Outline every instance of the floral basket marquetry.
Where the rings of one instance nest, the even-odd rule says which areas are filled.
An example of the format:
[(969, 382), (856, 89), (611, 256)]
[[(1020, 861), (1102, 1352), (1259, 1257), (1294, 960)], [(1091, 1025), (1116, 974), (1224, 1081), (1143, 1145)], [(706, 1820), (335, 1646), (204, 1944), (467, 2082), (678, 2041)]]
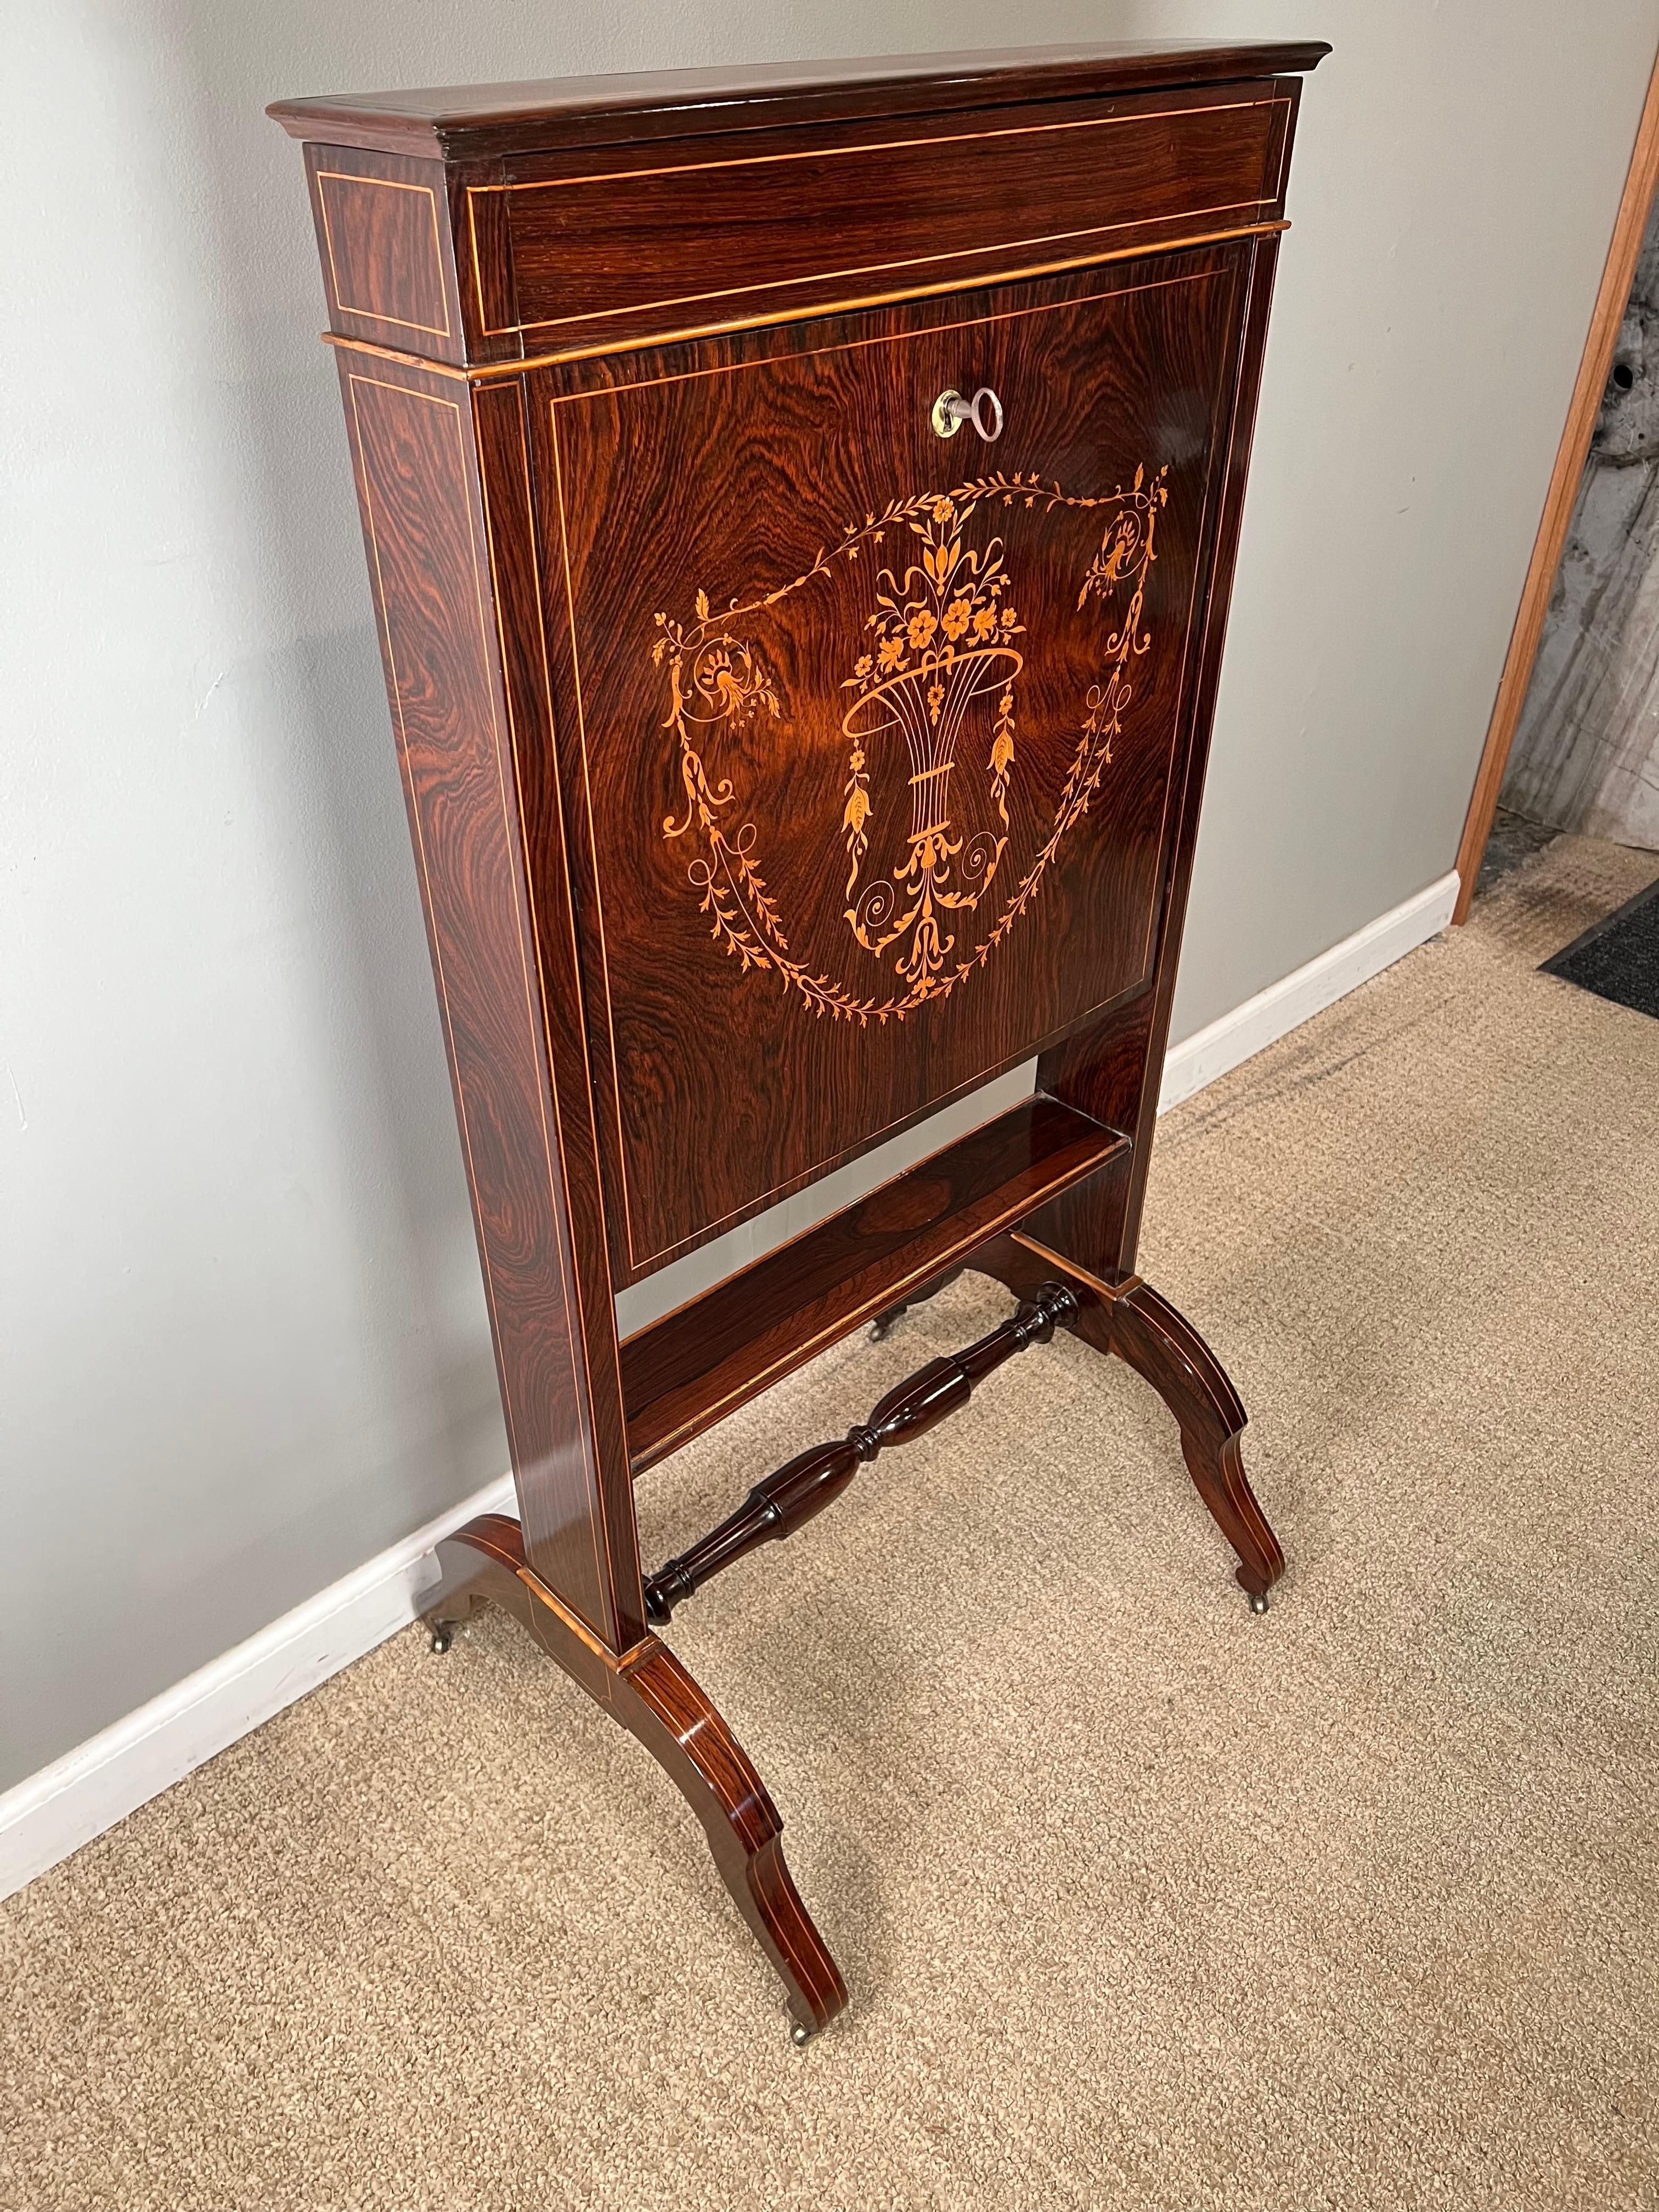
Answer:
[[(652, 659), (665, 667), (686, 807), (663, 824), (666, 838), (696, 834), (701, 850), (688, 869), (717, 939), (746, 967), (774, 970), (812, 1012), (860, 1023), (903, 1018), (927, 1000), (945, 996), (982, 966), (1035, 899), (1051, 860), (1097, 791), (1133, 692), (1130, 664), (1153, 644), (1141, 617), (1167, 470), (1148, 480), (1141, 468), (1129, 490), (1082, 497), (1032, 477), (992, 475), (896, 501), (848, 530), (801, 575), (756, 601), (734, 600), (715, 615), (703, 590), (688, 625), (659, 612)], [(766, 878), (752, 794), (739, 796), (719, 756), (722, 731), (781, 711), (777, 684), (743, 633), (744, 620), (863, 556), (888, 562), (876, 573), (867, 643), (842, 685), (854, 695), (842, 725), (849, 744), (842, 830), (848, 857), (845, 920), (855, 945), (877, 962), (891, 950), (896, 987), (882, 994), (814, 971), (791, 951), (789, 927)], [(1061, 792), (1039, 848), (1002, 898), (989, 896), (1009, 845), (1008, 787), (1017, 764), (1017, 686), (1024, 664), (1021, 623), (1000, 537), (971, 543), (981, 512), (1018, 501), (1024, 506), (1104, 510), (1103, 535), (1079, 581), (1077, 607), (1103, 606), (1099, 668), (1079, 706), (1076, 742)], [(860, 881), (877, 810), (908, 811), (902, 855), (887, 872)], [(983, 738), (976, 759), (960, 759), (964, 732)], [(962, 783), (977, 769), (978, 787), (964, 799)]]

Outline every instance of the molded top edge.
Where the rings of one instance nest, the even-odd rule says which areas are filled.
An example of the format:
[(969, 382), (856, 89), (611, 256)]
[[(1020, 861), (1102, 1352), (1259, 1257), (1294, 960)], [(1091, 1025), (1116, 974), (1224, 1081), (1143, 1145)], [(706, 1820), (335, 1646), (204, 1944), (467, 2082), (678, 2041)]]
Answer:
[(307, 97), (273, 102), (266, 111), (296, 138), (434, 158), (479, 159), (567, 145), (616, 143), (854, 117), (956, 110), (1040, 99), (1096, 96), (1308, 72), (1331, 50), (1325, 41), (1258, 42), (1218, 46), (1196, 40), (1036, 46), (1015, 49), (559, 78), (488, 86)]

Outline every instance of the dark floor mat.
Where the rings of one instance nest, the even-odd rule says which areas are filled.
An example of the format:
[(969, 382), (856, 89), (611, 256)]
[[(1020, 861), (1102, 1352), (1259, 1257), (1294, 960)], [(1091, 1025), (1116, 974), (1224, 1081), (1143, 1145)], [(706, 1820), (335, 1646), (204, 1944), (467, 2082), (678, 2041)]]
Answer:
[(1553, 974), (1603, 998), (1659, 1018), (1659, 884), (1657, 880), (1543, 963), (1540, 971)]

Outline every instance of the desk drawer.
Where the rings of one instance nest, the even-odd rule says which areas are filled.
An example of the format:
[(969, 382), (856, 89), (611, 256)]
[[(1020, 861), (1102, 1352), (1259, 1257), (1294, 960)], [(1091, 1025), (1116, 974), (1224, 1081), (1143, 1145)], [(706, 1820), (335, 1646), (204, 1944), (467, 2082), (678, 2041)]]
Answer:
[(588, 155), (589, 173), (530, 176), (468, 190), (481, 325), (487, 335), (522, 331), (530, 351), (593, 348), (781, 319), (809, 307), (858, 305), (1004, 275), (1059, 270), (1125, 249), (1246, 227), (1276, 214), (1291, 95), (1267, 82), (1116, 103), (1062, 103), (963, 122), (939, 120), (787, 150), (751, 151), (753, 137), (712, 143), (745, 151), (645, 161), (635, 152), (624, 165)]

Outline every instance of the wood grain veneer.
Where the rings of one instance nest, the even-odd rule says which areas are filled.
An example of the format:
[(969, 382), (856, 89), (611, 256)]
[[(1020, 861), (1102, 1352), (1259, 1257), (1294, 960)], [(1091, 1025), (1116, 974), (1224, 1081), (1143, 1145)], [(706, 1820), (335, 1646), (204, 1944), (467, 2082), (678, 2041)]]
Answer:
[[(929, 119), (902, 133), (846, 126), (785, 150), (747, 137), (714, 140), (687, 155), (574, 156), (508, 164), (504, 182), (468, 187), (468, 227), (500, 226), (502, 250), (475, 255), (483, 334), (519, 331), (534, 350), (834, 302), (848, 296), (945, 281), (958, 286), (1037, 262), (1081, 262), (1101, 251), (1273, 219), (1291, 96), (1269, 82), (1128, 103), (1042, 103), (968, 121)], [(838, 209), (833, 231), (801, 219), (805, 209), (828, 199)]]
[[(650, 1628), (708, 1580), (811, 1517), (883, 1447), (923, 1435), (1003, 1359), (1063, 1328), (1142, 1373), (1176, 1413), (1188, 1467), (1260, 1608), (1285, 1561), (1243, 1470), (1243, 1407), (1200, 1336), (1135, 1273), (1139, 1224), (1194, 848), (1301, 72), (1321, 46), (1067, 49), (278, 103), (272, 113), (301, 139), (521, 1512), (480, 1519), (444, 1546), (428, 1611), (437, 1649), (483, 1597), (511, 1609), (564, 1670), (647, 1747), (695, 1808), (732, 1897), (782, 1980), (798, 2039), (843, 2006), (847, 1989), (787, 1875), (777, 1809), (714, 1705)], [(967, 1262), (996, 1273), (1027, 1302), (1013, 1320), (890, 1394), (844, 1437), (787, 1464), (647, 1584), (634, 1515), (635, 1475), (840, 1335), (921, 1296)], [(619, 1345), (617, 1291), (1033, 1055), (1036, 1095)]]
[[(1187, 744), (1206, 515), (1213, 507), (1249, 260), (1237, 249), (979, 297), (970, 323), (896, 313), (872, 339), (862, 319), (820, 325), (787, 351), (715, 343), (665, 359), (641, 358), (623, 386), (564, 398), (552, 376), (531, 380), (534, 444), (559, 582), (549, 628), (563, 781), (582, 793), (575, 877), (602, 1140), (613, 1191), (611, 1267), (619, 1284), (635, 1279), (1147, 986), (1153, 963), (1169, 840), (1172, 767)], [(889, 562), (924, 556), (931, 536), (941, 557), (1000, 563), (1015, 623), (960, 720), (930, 730), (917, 678), (861, 695), (857, 672)], [(916, 775), (927, 750), (963, 848), (936, 871), (939, 900), (981, 890), (969, 864), (992, 853), (978, 905), (938, 906), (938, 961), (919, 963), (926, 916), (872, 956), (901, 915), (870, 921), (915, 830)], [(722, 719), (690, 703), (678, 744), (637, 744), (633, 732), (662, 726), (701, 665), (736, 657), (764, 675), (769, 706)], [(953, 383), (995, 385), (1012, 417), (995, 448), (937, 439), (926, 416), (934, 393)], [(985, 778), (1004, 672), (1016, 669), (1012, 763), (1002, 802)], [(754, 824), (750, 854), (777, 913), (774, 929), (737, 884), (732, 843)], [(733, 793), (706, 824), (684, 780), (694, 753)], [(862, 773), (870, 805), (862, 853), (849, 854), (843, 823), (849, 775)], [(622, 480), (654, 522), (648, 549), (611, 526)], [(989, 600), (950, 593), (911, 620), (982, 619)], [(694, 884), (713, 865), (732, 920), (708, 955), (713, 911)], [(1097, 592), (1087, 583), (1105, 546), (1133, 546), (1121, 575)], [(667, 1103), (699, 1134), (695, 1152), (660, 1140)], [(784, 999), (755, 988), (755, 962), (784, 984)], [(1162, 445), (1142, 434), (1157, 410)]]
[(1025, 1218), (1044, 1200), (1129, 1158), (1125, 1138), (1052, 1100), (1038, 1097), (987, 1123), (811, 1231), (723, 1281), (718, 1288), (623, 1341), (621, 1357), (632, 1462), (635, 1474), (837, 1339), (933, 1279), (1011, 1222)]
[(351, 95), (318, 95), (273, 102), (267, 111), (291, 135), (307, 142), (357, 145), (462, 163), (577, 144), (622, 144), (840, 120), (939, 113), (983, 113), (1028, 100), (1110, 96), (1267, 77), (1294, 78), (1316, 66), (1329, 46), (1310, 40), (1212, 45), (1179, 41), (1112, 42), (969, 52), (586, 76)]

